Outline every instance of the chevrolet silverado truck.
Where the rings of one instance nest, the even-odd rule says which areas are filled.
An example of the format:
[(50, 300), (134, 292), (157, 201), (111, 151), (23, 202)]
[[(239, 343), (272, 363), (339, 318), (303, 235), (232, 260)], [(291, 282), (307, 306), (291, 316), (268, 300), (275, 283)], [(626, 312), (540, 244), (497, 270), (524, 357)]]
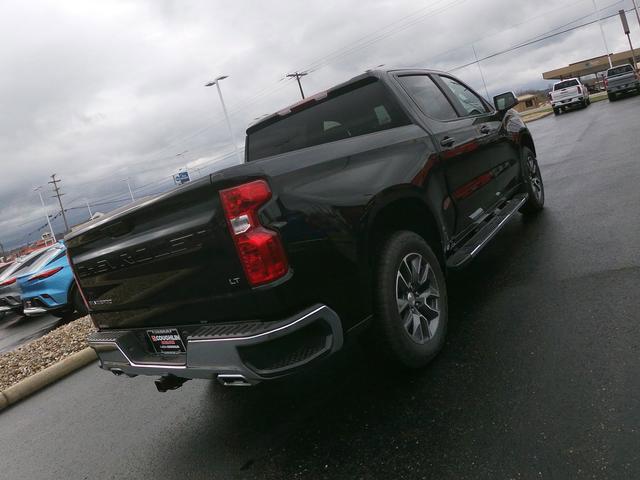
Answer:
[(576, 78), (572, 78), (555, 83), (550, 94), (552, 107), (555, 115), (559, 115), (561, 111), (565, 111), (570, 108), (577, 107), (585, 108), (591, 103), (589, 92), (586, 86), (582, 84), (580, 80)]
[(616, 100), (618, 95), (634, 91), (640, 94), (640, 78), (631, 64), (627, 64), (620, 66), (614, 67), (608, 70), (604, 81), (609, 101), (613, 101)]
[(411, 369), (426, 365), (443, 346), (448, 319), (446, 272), (466, 266), (518, 211), (530, 216), (543, 208), (544, 191), (532, 135), (512, 107), (518, 102), (512, 92), (494, 97), (494, 107), (459, 79), (442, 72), (418, 70), (372, 70), (262, 119), (247, 129), (244, 163), (220, 171), (149, 200), (139, 201), (89, 223), (66, 237), (69, 258), (97, 331), (87, 339), (99, 357), (100, 367), (115, 374), (158, 376), (158, 391), (177, 388), (189, 378), (216, 379), (226, 386), (251, 385), (306, 369), (341, 349), (347, 339), (357, 336), (387, 362)]

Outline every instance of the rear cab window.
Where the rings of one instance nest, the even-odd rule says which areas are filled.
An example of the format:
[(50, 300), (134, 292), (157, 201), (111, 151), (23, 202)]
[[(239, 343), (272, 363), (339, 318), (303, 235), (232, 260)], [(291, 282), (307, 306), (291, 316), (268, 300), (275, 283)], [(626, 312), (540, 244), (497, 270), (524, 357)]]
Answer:
[(634, 68), (630, 65), (624, 65), (622, 66), (616, 67), (608, 70), (607, 73), (607, 77), (615, 76), (627, 73), (632, 73)]
[(373, 77), (369, 77), (334, 91), (329, 91), (327, 97), (300, 104), (293, 111), (282, 116), (275, 116), (248, 129), (247, 134), (247, 162), (313, 146), (368, 134), (407, 125), (412, 123), (394, 98), (380, 81)]
[(570, 87), (574, 86), (578, 86), (578, 81), (574, 79), (570, 80), (568, 80), (560, 82), (554, 85), (554, 91), (561, 90)]

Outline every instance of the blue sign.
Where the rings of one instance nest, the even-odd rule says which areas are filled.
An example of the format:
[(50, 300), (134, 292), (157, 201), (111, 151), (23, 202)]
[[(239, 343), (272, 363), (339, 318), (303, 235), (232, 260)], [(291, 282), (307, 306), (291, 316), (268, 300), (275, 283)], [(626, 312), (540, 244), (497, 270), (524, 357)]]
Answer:
[(190, 177), (188, 172), (186, 171), (182, 171), (174, 175), (174, 180), (177, 185), (181, 185), (186, 183), (190, 181)]

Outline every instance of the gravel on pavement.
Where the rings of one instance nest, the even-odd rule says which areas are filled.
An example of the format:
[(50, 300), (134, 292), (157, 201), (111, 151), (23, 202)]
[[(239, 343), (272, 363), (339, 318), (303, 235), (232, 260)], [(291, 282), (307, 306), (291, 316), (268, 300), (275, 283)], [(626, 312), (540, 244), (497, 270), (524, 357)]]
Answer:
[(89, 317), (85, 316), (58, 328), (40, 338), (39, 338), (8, 352), (0, 354), (0, 392), (34, 374), (87, 347), (86, 336), (95, 329)]

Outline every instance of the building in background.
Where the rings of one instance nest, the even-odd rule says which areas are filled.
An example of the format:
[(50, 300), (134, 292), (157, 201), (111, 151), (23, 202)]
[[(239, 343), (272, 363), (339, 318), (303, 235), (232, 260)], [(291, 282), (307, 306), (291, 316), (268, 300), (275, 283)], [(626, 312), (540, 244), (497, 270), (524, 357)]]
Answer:
[(535, 109), (541, 106), (546, 102), (545, 98), (538, 95), (528, 94), (524, 94), (517, 97), (519, 103), (513, 108), (519, 112), (523, 112), (529, 110)]

